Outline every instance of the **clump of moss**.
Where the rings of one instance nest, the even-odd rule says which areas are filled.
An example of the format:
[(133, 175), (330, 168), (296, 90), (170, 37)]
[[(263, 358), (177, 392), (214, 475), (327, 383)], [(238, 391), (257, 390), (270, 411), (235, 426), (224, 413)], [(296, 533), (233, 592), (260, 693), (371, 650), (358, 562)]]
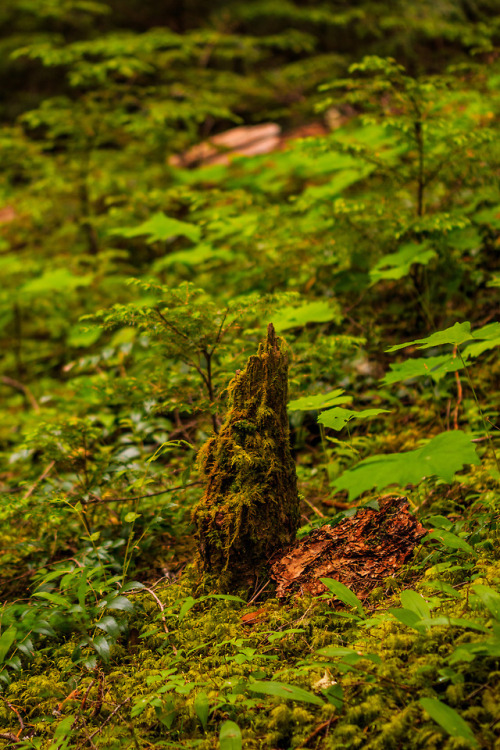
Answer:
[(199, 566), (204, 573), (214, 577), (214, 585), (218, 590), (227, 591), (250, 586), (275, 552), (287, 547), (294, 541), (299, 519), (299, 504), (295, 466), (290, 450), (287, 412), (288, 358), (285, 343), (276, 334), (270, 323), (266, 340), (260, 344), (257, 354), (250, 357), (244, 370), (238, 372), (228, 387), (229, 411), (219, 434), (208, 440), (199, 455), (199, 462), (207, 483), (205, 492), (193, 515), (199, 554)]

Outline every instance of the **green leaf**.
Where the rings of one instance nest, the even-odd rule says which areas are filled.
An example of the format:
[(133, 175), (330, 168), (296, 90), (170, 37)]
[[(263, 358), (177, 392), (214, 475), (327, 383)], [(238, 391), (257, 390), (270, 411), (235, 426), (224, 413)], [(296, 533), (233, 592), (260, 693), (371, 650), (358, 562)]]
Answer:
[(479, 746), (469, 726), (455, 710), (437, 699), (429, 698), (421, 698), (419, 701), (421, 705), (433, 720), (452, 737), (462, 738), (467, 740), (475, 747)]
[(190, 609), (197, 603), (197, 599), (189, 596), (184, 599), (184, 600), (181, 606), (178, 617), (179, 617), (179, 620), (182, 620)]
[(329, 703), (335, 707), (338, 711), (342, 710), (344, 700), (343, 695), (343, 688), (341, 684), (333, 684), (329, 688), (322, 690), (323, 694)]
[(199, 266), (208, 261), (216, 260), (229, 262), (236, 259), (235, 253), (228, 250), (218, 249), (207, 243), (202, 243), (191, 249), (177, 251), (157, 260), (153, 265), (153, 270), (157, 272), (173, 266), (177, 263), (189, 266)]
[(129, 227), (117, 228), (110, 231), (111, 235), (118, 235), (129, 238), (144, 235), (149, 235), (148, 244), (169, 239), (176, 236), (184, 236), (195, 242), (199, 242), (201, 235), (201, 230), (198, 226), (169, 217), (162, 212), (158, 212), (149, 219), (136, 227)]
[(443, 626), (449, 626), (467, 628), (479, 631), (485, 633), (489, 633), (489, 629), (479, 623), (467, 619), (448, 617), (444, 615), (434, 618), (422, 618), (420, 622), (426, 627)]
[(72, 602), (67, 598), (61, 595), (48, 592), (35, 592), (32, 596), (42, 598), (58, 606), (61, 606), (65, 608), (69, 608), (72, 606)]
[(53, 739), (49, 747), (49, 750), (53, 748), (63, 748), (62, 742), (67, 739), (71, 732), (73, 724), (75, 721), (76, 715), (68, 715), (58, 724), (55, 730), (54, 734)]
[(332, 593), (340, 600), (347, 605), (355, 608), (363, 619), (366, 619), (366, 614), (361, 602), (357, 596), (346, 586), (337, 580), (329, 578), (321, 578), (320, 580), (328, 589)]
[(200, 691), (196, 696), (194, 700), (194, 708), (196, 715), (200, 721), (204, 730), (205, 730), (208, 722), (209, 710), (209, 700), (207, 695), (204, 691)]
[(110, 657), (110, 648), (108, 642), (104, 636), (98, 636), (90, 640), (91, 644), (104, 663), (109, 663)]
[(219, 736), (219, 750), (242, 750), (242, 737), (240, 727), (234, 722), (226, 719), (221, 726)]
[(248, 685), (248, 689), (253, 692), (262, 693), (268, 695), (320, 705), (324, 703), (319, 697), (301, 688), (283, 683), (271, 681), (267, 682), (258, 682), (258, 681)]
[(332, 658), (349, 665), (354, 665), (361, 660), (368, 660), (376, 664), (381, 664), (381, 659), (377, 654), (369, 653), (361, 653), (346, 647), (327, 646), (322, 648), (317, 651), (318, 654), (325, 657)]
[(96, 623), (96, 627), (102, 630), (110, 635), (114, 640), (118, 637), (120, 633), (120, 629), (118, 624), (114, 618), (110, 616), (106, 616)]
[(69, 331), (66, 341), (69, 346), (76, 348), (84, 348), (92, 346), (101, 336), (104, 330), (96, 327), (92, 328), (85, 327), (79, 324), (75, 324)]
[(438, 540), (443, 543), (446, 547), (454, 549), (459, 549), (469, 554), (476, 555), (473, 547), (461, 538), (452, 533), (442, 529), (437, 529), (432, 531), (424, 537), (423, 541), (432, 540)]
[(500, 621), (500, 593), (489, 587), (482, 584), (474, 584), (472, 590), (476, 596), (480, 599), (483, 604), (489, 611), (495, 619)]
[(0, 664), (4, 662), (5, 657), (14, 642), (16, 638), (17, 632), (16, 628), (14, 626), (10, 626), (8, 629), (3, 632), (0, 638)]
[(439, 355), (439, 356), (408, 359), (400, 363), (394, 363), (390, 365), (390, 370), (384, 377), (381, 382), (387, 385), (398, 382), (420, 377), (429, 377), (437, 383), (448, 373), (458, 371), (464, 367), (459, 357), (454, 357), (451, 355)]
[(303, 304), (301, 307), (289, 307), (281, 309), (275, 314), (273, 323), (276, 331), (281, 332), (293, 328), (302, 327), (310, 323), (328, 322), (333, 320), (340, 321), (340, 314), (338, 308), (332, 306), (331, 302), (325, 301), (314, 301)]
[(173, 698), (169, 697), (165, 701), (163, 707), (155, 706), (155, 712), (159, 720), (167, 729), (171, 729), (172, 726), (176, 718), (177, 714)]
[(407, 609), (403, 608), (389, 608), (389, 612), (401, 623), (418, 631), (419, 632), (425, 632), (425, 627), (420, 621), (419, 615), (412, 610)]
[(106, 608), (111, 610), (134, 611), (134, 606), (132, 602), (127, 598), (123, 596), (117, 596), (107, 601)]
[(400, 248), (397, 252), (385, 255), (370, 272), (370, 276), (372, 283), (376, 283), (381, 280), (388, 279), (399, 279), (409, 274), (412, 264), (426, 265), (437, 255), (436, 251), (429, 248), (428, 243), (407, 243)]
[(142, 514), (138, 514), (134, 512), (131, 511), (125, 515), (124, 520), (125, 523), (133, 523), (137, 518), (141, 517)]
[(334, 404), (345, 403), (351, 400), (350, 397), (342, 396), (344, 389), (336, 389), (328, 393), (302, 397), (288, 402), (288, 411), (308, 411), (324, 409), (334, 405)]
[(401, 593), (400, 598), (403, 608), (415, 612), (419, 618), (426, 618), (430, 617), (430, 610), (429, 606), (423, 597), (419, 593), (412, 590), (406, 590)]
[(29, 295), (42, 295), (45, 293), (51, 293), (56, 292), (60, 294), (71, 292), (79, 287), (88, 286), (92, 283), (93, 275), (78, 276), (74, 275), (66, 269), (62, 268), (52, 271), (47, 271), (41, 276), (27, 282), (21, 287), (20, 292)]
[(334, 483), (337, 490), (348, 490), (351, 501), (367, 490), (376, 487), (380, 489), (392, 485), (403, 487), (409, 484), (417, 484), (426, 477), (437, 476), (449, 483), (453, 480), (454, 474), (468, 464), (480, 465), (471, 437), (460, 430), (455, 430), (439, 434), (423, 446), (415, 450), (401, 453), (373, 456), (365, 459), (339, 477)]
[(393, 352), (409, 346), (418, 345), (418, 349), (424, 349), (444, 344), (459, 345), (476, 337), (471, 332), (471, 323), (467, 321), (463, 323), (455, 323), (452, 327), (436, 332), (425, 338), (415, 340), (388, 348), (385, 352)]
[(144, 584), (138, 581), (130, 581), (121, 588), (121, 591), (125, 592), (128, 591), (135, 589), (143, 589), (145, 588)]
[(318, 422), (329, 428), (336, 430), (341, 430), (349, 421), (360, 419), (367, 419), (378, 415), (382, 413), (389, 413), (389, 410), (373, 408), (360, 411), (354, 411), (340, 407), (336, 407), (323, 412), (318, 418)]

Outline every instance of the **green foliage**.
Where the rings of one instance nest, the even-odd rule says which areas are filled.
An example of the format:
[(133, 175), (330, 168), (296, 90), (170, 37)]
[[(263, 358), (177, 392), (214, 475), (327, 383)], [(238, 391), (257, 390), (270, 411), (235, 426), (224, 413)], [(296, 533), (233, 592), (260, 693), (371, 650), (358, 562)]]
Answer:
[[(498, 10), (494, 2), (361, 2), (346, 8), (317, 1), (180, 2), (160, 8), (134, 0), (4, 0), (0, 9), (0, 161), (0, 319), (2, 419), (0, 425), (0, 735), (25, 748), (134, 747), (335, 747), (493, 747), (498, 741), (498, 661), (500, 654), (498, 539), (497, 395), (499, 194)], [(327, 594), (317, 599), (274, 603), (271, 585), (256, 579), (248, 607), (235, 594), (217, 595), (186, 566), (194, 556), (192, 513), (204, 491), (194, 453), (222, 427), (227, 411), (227, 385), (257, 347), (271, 321), (290, 346), (290, 434), (301, 496), (301, 533), (357, 513), (353, 499), (375, 507), (380, 489), (401, 486), (429, 533), (405, 568), (368, 595), (324, 578)], [(221, 148), (220, 163), (205, 161), (204, 141), (233, 127), (274, 123), (273, 151), (249, 157)], [(239, 440), (248, 440), (249, 424), (243, 424)]]
[(478, 743), (473, 734), (469, 726), (455, 710), (438, 700), (431, 698), (421, 698), (420, 703), (425, 710), (431, 717), (435, 721), (452, 737), (459, 737), (468, 741), (472, 747), (479, 747)]
[(335, 482), (335, 488), (348, 490), (351, 499), (355, 498), (367, 490), (374, 487), (381, 489), (394, 484), (403, 487), (421, 482), (425, 477), (437, 476), (451, 483), (456, 472), (462, 469), (464, 465), (480, 463), (471, 441), (471, 436), (461, 431), (457, 431), (441, 433), (430, 440), (420, 448), (410, 451), (384, 455), (374, 455), (359, 462), (354, 468), (347, 471)]

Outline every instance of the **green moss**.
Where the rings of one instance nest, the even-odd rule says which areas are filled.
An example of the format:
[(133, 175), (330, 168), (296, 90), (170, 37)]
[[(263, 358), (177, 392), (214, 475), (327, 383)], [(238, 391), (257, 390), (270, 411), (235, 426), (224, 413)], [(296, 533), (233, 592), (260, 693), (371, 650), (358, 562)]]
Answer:
[(288, 358), (284, 341), (275, 335), (274, 328), (270, 324), (266, 340), (259, 347), (257, 355), (250, 357), (244, 370), (237, 373), (228, 388), (229, 410), (219, 434), (211, 438), (200, 451), (199, 463), (207, 482), (205, 493), (193, 514), (199, 553), (199, 567), (210, 579), (210, 585), (223, 592), (251, 587), (265, 570), (267, 562), (277, 551), (287, 547), (294, 541), (299, 519), (299, 504), (295, 466), (290, 450), (287, 410)]

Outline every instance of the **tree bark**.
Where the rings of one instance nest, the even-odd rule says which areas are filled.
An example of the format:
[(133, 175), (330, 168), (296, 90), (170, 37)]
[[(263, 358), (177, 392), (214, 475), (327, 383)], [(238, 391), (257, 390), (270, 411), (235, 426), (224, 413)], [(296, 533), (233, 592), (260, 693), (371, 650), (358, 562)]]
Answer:
[(251, 586), (265, 571), (270, 558), (293, 543), (299, 521), (299, 504), (295, 466), (290, 450), (287, 410), (288, 358), (284, 341), (276, 335), (274, 328), (270, 323), (266, 340), (260, 344), (257, 355), (250, 357), (244, 370), (238, 371), (228, 387), (229, 411), (219, 434), (209, 439), (200, 451), (199, 464), (207, 483), (205, 493), (193, 513), (198, 549), (198, 565), (203, 573), (213, 577), (213, 585), (220, 591), (231, 591)]

